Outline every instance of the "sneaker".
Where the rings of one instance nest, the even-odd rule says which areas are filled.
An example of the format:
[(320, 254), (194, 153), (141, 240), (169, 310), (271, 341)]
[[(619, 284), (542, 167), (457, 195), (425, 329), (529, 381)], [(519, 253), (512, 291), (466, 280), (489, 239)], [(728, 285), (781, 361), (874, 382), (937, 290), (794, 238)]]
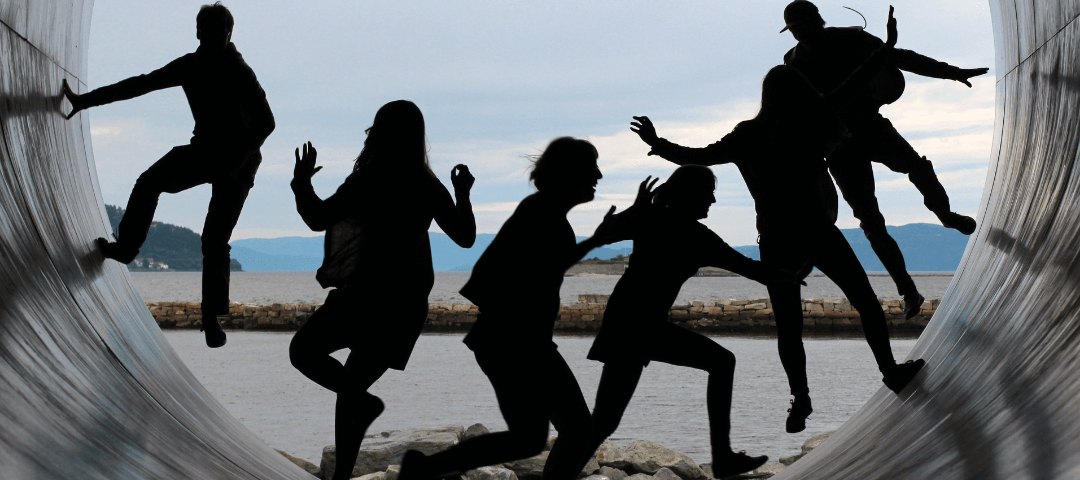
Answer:
[(738, 453), (732, 452), (725, 456), (720, 458), (714, 458), (713, 469), (713, 478), (719, 479), (752, 471), (765, 464), (769, 460), (767, 456), (748, 456), (744, 450)]
[(975, 219), (969, 216), (959, 214), (955, 212), (948, 212), (935, 213), (939, 219), (946, 228), (954, 229), (965, 235), (971, 235), (976, 229), (977, 224)]
[[(204, 316), (202, 320), (202, 325), (199, 330), (205, 332), (205, 339), (206, 345), (210, 348), (218, 348), (225, 345), (227, 341), (227, 337), (219, 322), (219, 316)], [(228, 320), (229, 316), (225, 315), (221, 319)]]
[(796, 396), (796, 398), (790, 401), (791, 406), (788, 410), (788, 415), (786, 423), (786, 429), (787, 433), (797, 433), (805, 430), (805, 421), (813, 411), (810, 398), (808, 396), (802, 397)]
[(112, 259), (126, 265), (134, 261), (139, 252), (138, 248), (133, 251), (125, 249), (116, 242), (109, 242), (106, 238), (98, 237), (95, 242), (106, 258)]
[(882, 380), (889, 389), (898, 394), (902, 391), (926, 363), (922, 358), (915, 360), (910, 360), (903, 363), (895, 365), (889, 372), (886, 372)]
[(921, 305), (926, 299), (917, 291), (903, 296), (904, 304), (905, 305), (904, 309), (905, 319), (910, 319), (918, 315), (921, 311)]

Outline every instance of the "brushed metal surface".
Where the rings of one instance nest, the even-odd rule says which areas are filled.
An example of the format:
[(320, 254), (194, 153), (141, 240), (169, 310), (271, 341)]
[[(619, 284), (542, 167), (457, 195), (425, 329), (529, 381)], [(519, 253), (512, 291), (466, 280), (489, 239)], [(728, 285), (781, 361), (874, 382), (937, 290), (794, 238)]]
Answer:
[(133, 478), (312, 478), (259, 440), (233, 417), (203, 388), (169, 347), (133, 286), (124, 266), (104, 260), (93, 247), (93, 239), (110, 233), (97, 182), (86, 112), (67, 121), (61, 112), (71, 108), (59, 99), (61, 80), (66, 78), (75, 89), (83, 92), (92, 1), (73, 0), (1, 0), (0, 5), (0, 293), (0, 479), (69, 478), (108, 479)]

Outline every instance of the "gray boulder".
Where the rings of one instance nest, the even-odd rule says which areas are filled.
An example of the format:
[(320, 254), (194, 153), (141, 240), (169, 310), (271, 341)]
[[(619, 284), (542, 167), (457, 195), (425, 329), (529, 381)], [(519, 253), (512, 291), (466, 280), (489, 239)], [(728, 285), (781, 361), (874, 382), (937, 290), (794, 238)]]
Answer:
[[(417, 450), (427, 455), (436, 453), (458, 444), (465, 430), (459, 425), (434, 429), (413, 429), (382, 432), (377, 434), (365, 436), (357, 460), (352, 469), (351, 476), (358, 477), (373, 473), (386, 471), (390, 465), (400, 465), (403, 454), (408, 450)], [(336, 470), (336, 445), (324, 447), (320, 468), (324, 476), (330, 476)]]
[(589, 459), (587, 463), (579, 474), (579, 476), (590, 476), (599, 472), (601, 468), (597, 461), (595, 457)]
[(387, 469), (383, 476), (381, 480), (397, 480), (401, 470), (401, 465), (390, 465)]
[(300, 458), (291, 455), (281, 450), (274, 449), (280, 454), (305, 471), (310, 474), (316, 477), (321, 477), (321, 471), (319, 467), (312, 463)]
[(599, 475), (605, 476), (610, 480), (624, 480), (629, 476), (624, 471), (619, 469), (605, 466), (602, 466), (599, 471)]
[(597, 475), (592, 475), (585, 477), (584, 476), (584, 480), (611, 480), (607, 477), (602, 475), (596, 474)]
[(654, 478), (650, 475), (642, 473), (638, 473), (625, 478), (627, 479), (625, 480), (654, 480)]
[(385, 472), (377, 472), (368, 474), (356, 477), (350, 480), (382, 480), (385, 475)]
[(802, 451), (804, 454), (809, 452), (820, 445), (835, 432), (827, 432), (812, 437), (805, 442), (802, 446)]
[(796, 461), (806, 455), (805, 451), (794, 455), (779, 458), (779, 463), (786, 466), (790, 466)]
[(465, 477), (469, 480), (518, 480), (518, 477), (515, 472), (509, 469), (501, 467), (495, 467), (487, 466), (466, 472)]
[(682, 479), (691, 480), (704, 480), (708, 478), (705, 473), (690, 457), (649, 441), (637, 440), (625, 452), (626, 458), (631, 464), (635, 471), (643, 473), (654, 474), (664, 467), (671, 470)]
[(662, 468), (653, 475), (654, 479), (659, 480), (681, 480), (681, 478), (668, 468)]
[(470, 426), (466, 429), (463, 436), (461, 440), (463, 441), (482, 435), (490, 433), (490, 432), (483, 424), (478, 423)]
[(512, 470), (517, 475), (519, 479), (526, 480), (534, 480), (542, 477), (544, 467), (547, 461), (549, 455), (549, 451), (542, 451), (539, 455), (524, 459), (504, 463), (505, 468)]
[(775, 475), (780, 473), (786, 468), (784, 465), (777, 463), (766, 463), (757, 469), (753, 470), (749, 475), (764, 475), (762, 474)]
[(601, 467), (609, 467), (621, 470), (626, 470), (632, 466), (627, 459), (624, 450), (609, 440), (605, 440), (598, 448), (595, 457)]

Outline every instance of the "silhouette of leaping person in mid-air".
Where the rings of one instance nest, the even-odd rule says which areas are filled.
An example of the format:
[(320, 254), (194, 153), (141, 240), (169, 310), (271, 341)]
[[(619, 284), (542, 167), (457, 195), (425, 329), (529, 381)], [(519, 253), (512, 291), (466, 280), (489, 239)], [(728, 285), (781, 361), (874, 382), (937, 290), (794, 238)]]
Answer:
[(736, 358), (731, 352), (707, 337), (668, 322), (669, 311), (684, 283), (702, 267), (710, 266), (723, 268), (762, 283), (797, 283), (813, 268), (809, 261), (801, 272), (793, 273), (747, 258), (732, 248), (713, 232), (697, 221), (707, 216), (710, 205), (714, 203), (715, 177), (707, 166), (685, 165), (677, 169), (666, 183), (657, 188), (654, 196), (647, 179), (642, 183), (634, 206), (612, 218), (611, 236), (615, 239), (633, 239), (634, 249), (628, 267), (616, 285), (605, 310), (602, 326), (587, 357), (605, 363), (597, 392), (592, 417), (594, 430), (586, 452), (592, 453), (616, 430), (636, 388), (644, 367), (652, 360), (703, 370), (709, 373), (706, 399), (712, 449), (713, 477), (720, 478), (751, 471), (765, 463), (769, 458), (732, 452), (730, 441), (730, 415)]
[[(366, 390), (390, 368), (404, 370), (428, 314), (427, 297), (435, 281), (428, 232), (432, 219), (458, 245), (469, 249), (475, 240), (476, 227), (469, 196), (474, 179), (465, 165), (457, 165), (450, 173), (457, 204), (428, 166), (424, 121), (421, 111), (412, 102), (401, 100), (386, 104), (377, 112), (360, 155), (356, 158), (353, 172), (333, 195), (322, 201), (311, 186), (311, 177), (322, 167), (316, 167), (317, 152), (309, 142), (297, 153), (292, 187), (300, 216), (313, 231), (325, 231), (326, 255), (316, 277), (323, 287), (336, 287), (295, 335), (290, 345), (290, 358), (294, 367), (317, 384), (336, 393), (335, 428), (337, 467), (332, 480), (349, 480), (366, 429), (383, 412), (383, 402)], [(344, 366), (330, 354), (346, 347), (351, 350)]]
[(143, 173), (136, 182), (116, 234), (116, 243), (100, 237), (97, 242), (105, 257), (127, 264), (134, 260), (147, 236), (161, 193), (177, 193), (209, 182), (213, 189), (201, 237), (203, 258), (202, 283), (202, 322), (208, 346), (214, 348), (226, 344), (226, 336), (216, 317), (229, 314), (230, 239), (261, 161), (260, 147), (274, 129), (275, 123), (264, 92), (254, 74), (231, 41), (233, 18), (228, 10), (219, 2), (201, 7), (196, 19), (199, 48), (148, 74), (137, 76), (79, 95), (74, 93), (64, 80), (63, 89), (73, 108), (69, 118), (84, 109), (140, 96), (153, 91), (179, 86), (183, 88), (195, 121), (194, 131), (189, 145), (175, 147)]
[[(464, 340), (490, 381), (509, 431), (486, 434), (466, 440), (442, 452), (427, 456), (413, 449), (405, 453), (399, 480), (428, 480), (489, 465), (535, 456), (545, 449), (549, 420), (560, 434), (552, 448), (543, 472), (543, 480), (575, 480), (592, 431), (591, 417), (578, 382), (553, 341), (553, 328), (560, 306), (560, 288), (565, 271), (593, 249), (611, 241), (605, 236), (613, 206), (592, 237), (577, 244), (575, 234), (566, 217), (572, 207), (593, 200), (596, 183), (602, 176), (597, 164), (598, 153), (593, 145), (585, 140), (564, 137), (553, 140), (535, 162), (530, 176), (538, 191), (522, 200), (475, 265), (461, 294), (479, 307), (478, 319)], [(519, 265), (524, 251), (533, 270), (522, 276)]]
[[(835, 224), (836, 192), (824, 165), (823, 155), (840, 134), (836, 112), (860, 91), (884, 64), (896, 40), (896, 28), (890, 7), (888, 41), (843, 83), (828, 95), (819, 94), (795, 68), (782, 65), (770, 70), (763, 81), (761, 109), (756, 117), (738, 124), (733, 131), (717, 142), (703, 148), (684, 147), (658, 137), (655, 129), (648, 117), (636, 117), (631, 128), (653, 149), (649, 152), (677, 164), (711, 165), (733, 163), (737, 166), (754, 200), (762, 261), (783, 269), (796, 270), (808, 259), (840, 287), (860, 315), (865, 336), (888, 388), (899, 394), (924, 364), (922, 359), (897, 365), (892, 354), (885, 317), (863, 268), (846, 240)], [(775, 283), (768, 285), (778, 332), (778, 350), (794, 397), (785, 428), (791, 433), (802, 431), (812, 410), (806, 375), (805, 352), (802, 341), (802, 305), (799, 285)]]
[[(923, 196), (925, 206), (937, 216), (943, 225), (970, 236), (977, 224), (973, 218), (952, 212), (948, 195), (935, 174), (932, 163), (913, 148), (878, 111), (883, 105), (893, 103), (903, 93), (904, 79), (901, 70), (924, 76), (957, 81), (971, 87), (969, 78), (987, 73), (987, 68), (963, 69), (929, 58), (909, 50), (893, 48), (885, 67), (870, 82), (870, 87), (853, 98), (838, 114), (849, 138), (843, 139), (841, 147), (827, 153), (828, 166), (843, 196), (851, 207), (874, 251), (893, 279), (905, 303), (905, 316), (910, 319), (919, 313), (924, 299), (907, 270), (902, 251), (888, 232), (875, 193), (875, 182), (871, 162), (881, 163), (893, 171), (905, 174)], [(819, 92), (830, 92), (836, 88), (876, 50), (884, 43), (860, 27), (826, 28), (815, 4), (805, 0), (795, 0), (784, 9), (785, 27), (799, 43), (786, 53), (784, 62), (799, 69)]]

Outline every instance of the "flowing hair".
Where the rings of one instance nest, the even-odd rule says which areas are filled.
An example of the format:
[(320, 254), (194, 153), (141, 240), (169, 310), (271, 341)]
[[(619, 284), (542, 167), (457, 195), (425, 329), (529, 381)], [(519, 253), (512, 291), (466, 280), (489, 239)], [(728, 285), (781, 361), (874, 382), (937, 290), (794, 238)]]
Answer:
[(434, 176), (429, 164), (424, 119), (421, 111), (412, 101), (398, 100), (386, 104), (377, 111), (372, 126), (365, 130), (367, 137), (364, 143), (364, 147), (354, 162), (354, 171), (363, 173), (388, 171), (402, 173), (422, 172)]

